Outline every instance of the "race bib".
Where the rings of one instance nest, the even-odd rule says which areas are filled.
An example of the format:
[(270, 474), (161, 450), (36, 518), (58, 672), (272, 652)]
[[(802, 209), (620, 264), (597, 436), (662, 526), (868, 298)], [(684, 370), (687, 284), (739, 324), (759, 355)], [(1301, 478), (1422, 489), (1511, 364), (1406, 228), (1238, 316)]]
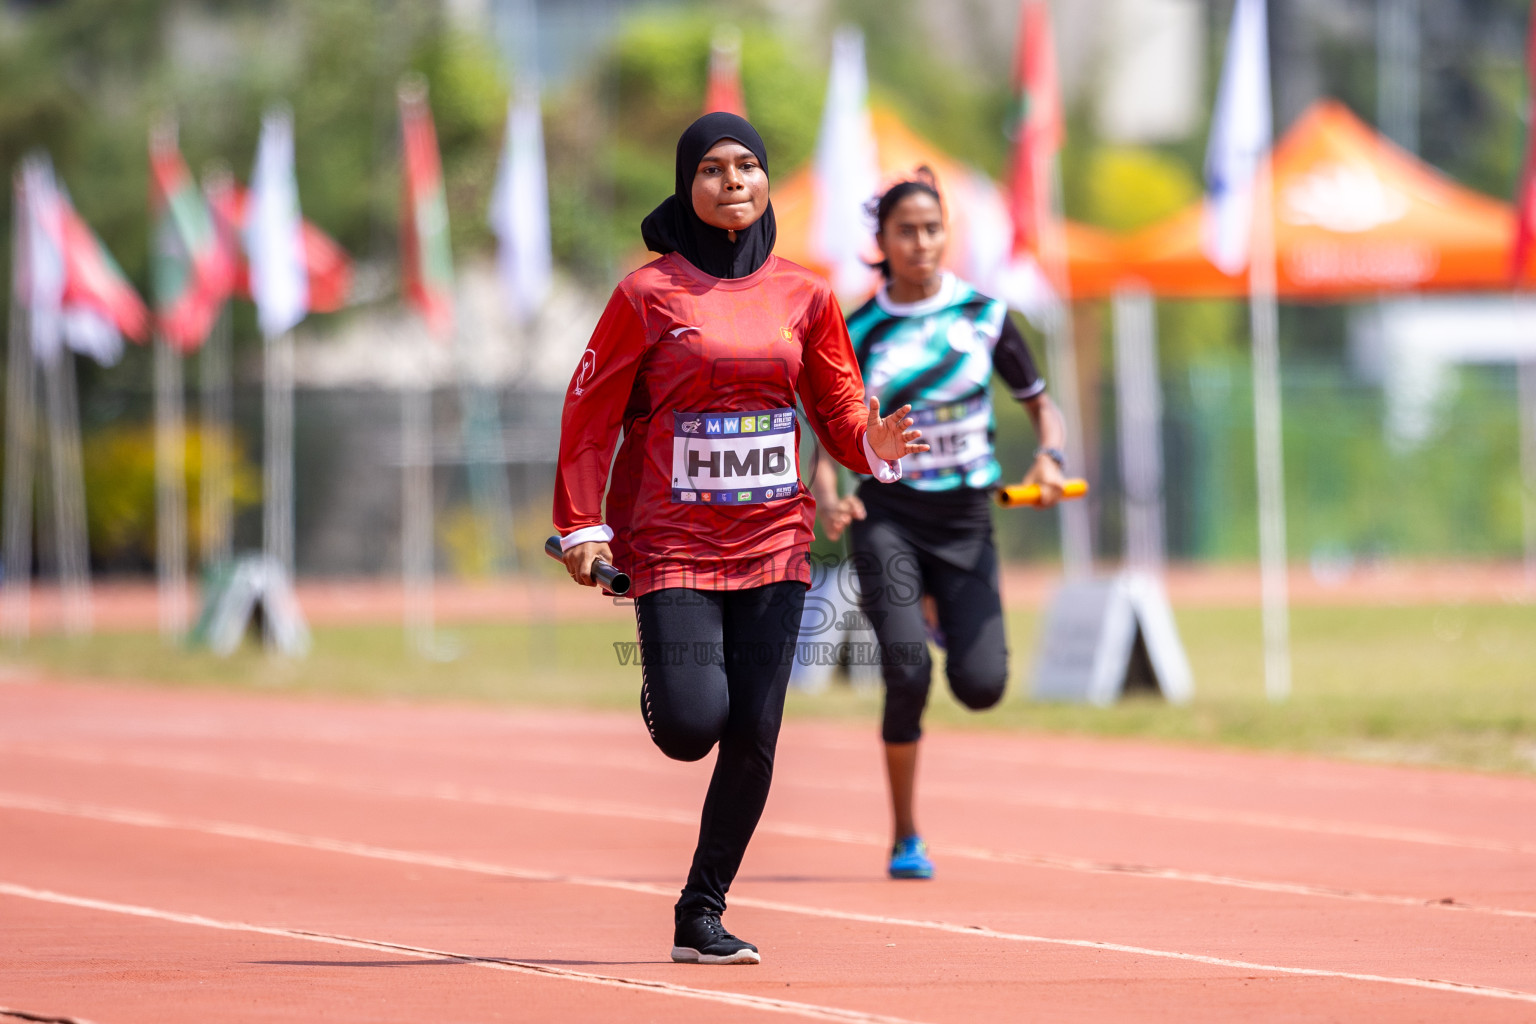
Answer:
[(741, 413), (674, 413), (672, 476), (672, 498), (674, 502), (709, 504), (744, 504), (765, 502), (795, 496), (800, 488), (795, 448), (795, 410), (791, 408)]
[(993, 457), (989, 434), (991, 418), (990, 402), (987, 396), (981, 395), (967, 401), (914, 409), (911, 414), (915, 427), (922, 432), (921, 440), (930, 446), (930, 451), (907, 456), (904, 462), (907, 478), (915, 480), (959, 473), (967, 473), (986, 464)]

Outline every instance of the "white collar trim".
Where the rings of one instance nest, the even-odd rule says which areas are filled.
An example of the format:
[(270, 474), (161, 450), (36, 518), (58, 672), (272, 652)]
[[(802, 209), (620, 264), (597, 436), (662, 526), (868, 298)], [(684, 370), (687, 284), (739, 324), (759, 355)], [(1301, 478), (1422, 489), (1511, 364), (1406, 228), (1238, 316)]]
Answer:
[(890, 299), (888, 292), (888, 283), (882, 284), (875, 297), (878, 306), (889, 315), (906, 317), (927, 315), (943, 309), (952, 302), (957, 289), (957, 279), (951, 271), (943, 270), (940, 288), (933, 296), (911, 303), (899, 303)]

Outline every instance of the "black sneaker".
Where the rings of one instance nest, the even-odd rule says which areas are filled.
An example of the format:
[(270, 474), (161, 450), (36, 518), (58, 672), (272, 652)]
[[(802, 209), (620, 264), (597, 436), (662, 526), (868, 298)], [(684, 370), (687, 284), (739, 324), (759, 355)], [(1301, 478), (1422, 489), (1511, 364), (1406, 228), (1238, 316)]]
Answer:
[(761, 960), (757, 947), (736, 937), (725, 930), (718, 913), (704, 911), (688, 913), (677, 920), (671, 957), (674, 962), (708, 964), (759, 964)]

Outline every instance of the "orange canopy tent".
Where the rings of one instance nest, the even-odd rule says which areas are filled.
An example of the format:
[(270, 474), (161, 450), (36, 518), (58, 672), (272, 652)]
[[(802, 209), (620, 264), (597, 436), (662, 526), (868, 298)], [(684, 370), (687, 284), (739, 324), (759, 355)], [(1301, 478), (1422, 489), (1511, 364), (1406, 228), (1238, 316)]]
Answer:
[[(926, 165), (934, 172), (947, 209), (950, 230), (945, 265), (986, 291), (1007, 255), (1012, 233), (1006, 203), (997, 186), (978, 170), (949, 157), (916, 136), (889, 110), (877, 107), (870, 113), (883, 187), (910, 176), (917, 167)], [(831, 269), (816, 256), (811, 242), (815, 191), (814, 170), (808, 166), (772, 184), (771, 193), (777, 224), (776, 254), (827, 275)], [(1068, 222), (1066, 229), (1072, 295), (1083, 298), (1107, 296), (1122, 268), (1119, 246), (1112, 236), (1092, 228)], [(869, 259), (879, 259), (872, 237), (869, 242)], [(870, 276), (870, 291), (875, 287), (876, 277)]]
[[(1508, 289), (1514, 222), (1509, 206), (1459, 185), (1380, 136), (1337, 101), (1321, 101), (1308, 110), (1274, 148), (1273, 156), (1275, 228), (1279, 297), (1291, 299), (1336, 299), (1394, 291)], [(1226, 275), (1211, 264), (1202, 251), (1202, 202), (1123, 240), (1124, 276), (1144, 283), (1155, 295), (1167, 297), (1214, 297), (1247, 295), (1247, 274)], [(1536, 274), (1526, 274), (1522, 282), (1536, 281)]]

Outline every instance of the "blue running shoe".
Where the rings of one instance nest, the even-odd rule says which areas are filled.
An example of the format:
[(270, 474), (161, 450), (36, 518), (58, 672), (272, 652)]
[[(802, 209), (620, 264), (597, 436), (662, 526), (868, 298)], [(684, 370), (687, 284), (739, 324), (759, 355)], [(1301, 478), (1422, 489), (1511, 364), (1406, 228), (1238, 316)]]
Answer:
[(933, 876), (933, 864), (927, 854), (927, 845), (919, 836), (913, 835), (897, 841), (893, 848), (888, 870), (889, 876), (894, 879), (927, 879)]

